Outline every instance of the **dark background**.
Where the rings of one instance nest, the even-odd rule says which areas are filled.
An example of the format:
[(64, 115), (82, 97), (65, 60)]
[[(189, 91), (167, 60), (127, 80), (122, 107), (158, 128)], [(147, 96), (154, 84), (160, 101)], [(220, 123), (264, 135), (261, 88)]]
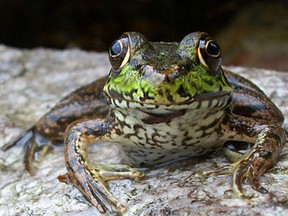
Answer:
[(223, 49), (224, 63), (287, 70), (288, 50), (288, 1), (282, 0), (251, 1), (237, 0), (210, 1), (204, 0), (187, 1), (175, 0), (108, 0), (104, 1), (88, 0), (1, 0), (0, 4), (0, 43), (15, 47), (24, 48), (45, 47), (62, 49), (76, 47), (87, 50), (106, 51), (112, 41), (126, 31), (139, 31), (154, 41), (179, 41), (187, 34), (194, 31), (206, 31), (219, 41)]

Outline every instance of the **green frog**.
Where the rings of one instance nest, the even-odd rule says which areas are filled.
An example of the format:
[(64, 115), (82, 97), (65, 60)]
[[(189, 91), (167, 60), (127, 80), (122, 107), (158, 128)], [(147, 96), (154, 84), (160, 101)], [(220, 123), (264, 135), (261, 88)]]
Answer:
[[(232, 168), (233, 176), (232, 188), (238, 196), (245, 197), (242, 187), (243, 181), (247, 180), (255, 190), (264, 193), (269, 192), (260, 184), (259, 177), (276, 163), (286, 141), (286, 132), (282, 126), (284, 118), (282, 114), (272, 101), (255, 85), (243, 77), (221, 68), (221, 48), (207, 33), (199, 32), (189, 33), (180, 43), (174, 42), (151, 42), (144, 36), (135, 32), (127, 32), (113, 42), (109, 50), (109, 57), (112, 68), (107, 78), (100, 79), (73, 92), (62, 100), (34, 126), (13, 143), (3, 147), (4, 150), (18, 143), (26, 146), (25, 163), (25, 169), (31, 172), (34, 155), (48, 146), (46, 142), (39, 141), (38, 136), (48, 138), (53, 143), (64, 142), (65, 162), (68, 174), (59, 176), (60, 181), (72, 184), (80, 190), (89, 202), (101, 212), (126, 212), (125, 206), (113, 196), (107, 187), (107, 181), (126, 178), (142, 178), (145, 172), (137, 167), (147, 167), (206, 154), (225, 147), (233, 162)], [(88, 159), (88, 145), (104, 141), (116, 143), (130, 160), (130, 165), (104, 164), (91, 164)], [(244, 147), (245, 151), (236, 151)]]

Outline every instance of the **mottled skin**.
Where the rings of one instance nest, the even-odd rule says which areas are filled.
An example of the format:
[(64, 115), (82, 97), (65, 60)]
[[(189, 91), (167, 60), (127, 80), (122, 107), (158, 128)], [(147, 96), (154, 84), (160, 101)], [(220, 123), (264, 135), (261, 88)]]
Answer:
[[(99, 212), (123, 212), (127, 209), (107, 190), (106, 181), (111, 179), (132, 178), (141, 178), (144, 173), (125, 165), (93, 165), (89, 163), (87, 149), (89, 145), (101, 141), (105, 141), (118, 143), (133, 165), (140, 166), (159, 164), (179, 159), (202, 155), (222, 147), (226, 142), (226, 148), (229, 155), (233, 155), (233, 189), (238, 196), (244, 197), (242, 189), (242, 183), (246, 178), (254, 189), (267, 194), (267, 190), (260, 185), (259, 178), (264, 172), (275, 164), (281, 152), (286, 140), (286, 131), (282, 128), (283, 116), (275, 105), (257, 86), (240, 76), (224, 70), (220, 67), (221, 59), (219, 46), (205, 33), (198, 32), (187, 35), (180, 43), (150, 42), (142, 35), (134, 32), (124, 34), (112, 44), (109, 53), (112, 68), (108, 77), (96, 81), (75, 91), (63, 99), (47, 114), (40, 119), (38, 123), (11, 145), (6, 145), (3, 149), (7, 149), (17, 143), (21, 143), (28, 146), (25, 158), (26, 169), (31, 172), (31, 166), (35, 152), (43, 148), (43, 143), (35, 143), (35, 136), (41, 135), (49, 139), (54, 143), (65, 142), (65, 158), (67, 170), (67, 174), (59, 177), (60, 181), (71, 183), (79, 189), (91, 204), (98, 208)], [(242, 155), (238, 152), (233, 152), (233, 148), (243, 148), (248, 142), (253, 146)]]

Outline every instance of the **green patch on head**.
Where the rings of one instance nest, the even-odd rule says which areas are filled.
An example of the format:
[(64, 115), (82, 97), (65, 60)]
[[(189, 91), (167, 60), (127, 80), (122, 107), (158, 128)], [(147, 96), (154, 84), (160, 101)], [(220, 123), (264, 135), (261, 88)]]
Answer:
[(134, 32), (124, 34), (116, 41), (112, 44), (109, 52), (112, 68), (105, 86), (104, 91), (108, 97), (113, 99), (131, 101), (143, 104), (166, 105), (172, 105), (189, 104), (196, 100), (207, 100), (229, 94), (231, 90), (220, 66), (221, 59), (220, 57), (221, 51), (216, 42), (212, 41), (206, 33), (196, 32), (188, 35), (179, 43), (171, 42), (150, 42), (142, 35)]

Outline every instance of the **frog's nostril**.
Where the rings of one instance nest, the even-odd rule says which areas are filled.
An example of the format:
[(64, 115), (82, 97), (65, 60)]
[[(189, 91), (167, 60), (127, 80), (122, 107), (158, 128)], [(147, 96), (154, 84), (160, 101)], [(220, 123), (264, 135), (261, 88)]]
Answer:
[(141, 68), (142, 73), (141, 71), (141, 73), (143, 77), (149, 77), (155, 73), (155, 70), (153, 66), (147, 65), (143, 65)]
[(166, 79), (172, 80), (181, 76), (183, 74), (178, 70), (174, 70), (176, 71), (173, 71), (167, 74)]
[(174, 79), (186, 74), (187, 72), (186, 68), (185, 67), (185, 66), (177, 64), (172, 64), (169, 70), (168, 72), (167, 70), (166, 76), (167, 74), (167, 78), (172, 79)]

